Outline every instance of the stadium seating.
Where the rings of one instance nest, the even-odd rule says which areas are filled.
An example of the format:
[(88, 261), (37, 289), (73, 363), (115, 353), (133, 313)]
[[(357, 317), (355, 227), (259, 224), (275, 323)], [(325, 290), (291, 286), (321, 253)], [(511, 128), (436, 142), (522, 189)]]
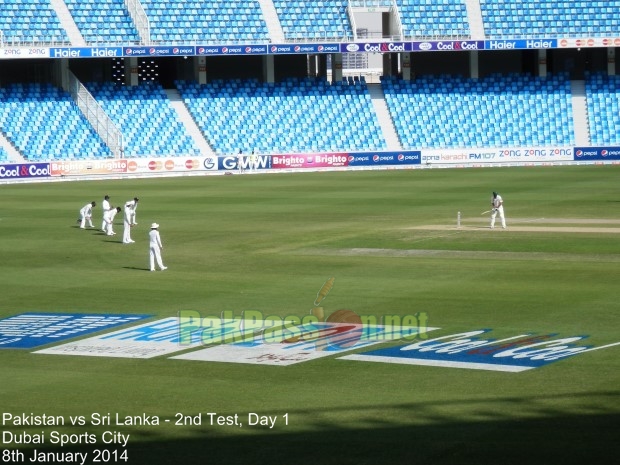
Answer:
[(255, 1), (239, 0), (141, 0), (150, 21), (151, 33), (151, 38), (154, 42), (177, 43), (185, 42), (204, 44), (218, 42), (226, 43), (255, 41), (260, 42), (268, 42), (268, 32), (259, 3)]
[(49, 2), (42, 2), (38, 0), (0, 0), (0, 42), (12, 45), (20, 45), (54, 43), (68, 43), (68, 37), (60, 22), (56, 13)]
[(66, 160), (112, 157), (109, 150), (75, 105), (70, 95), (52, 85), (40, 84), (13, 84), (0, 88), (0, 128), (27, 161)]
[(292, 2), (288, 0), (273, 0), (284, 34), (285, 38), (291, 40), (334, 40), (351, 39), (354, 34), (346, 11), (348, 2), (344, 0), (312, 0)]
[(124, 5), (124, 0), (64, 0), (71, 14), (83, 37), (87, 43), (132, 43), (139, 42), (140, 39), (132, 20)]
[(470, 36), (470, 31), (465, 0), (398, 0), (404, 37), (437, 37)]
[(588, 115), (588, 120), (590, 132), (591, 145), (610, 145), (608, 144), (620, 145), (620, 76), (608, 76), (600, 73), (586, 75), (586, 91)]
[(560, 2), (553, 0), (524, 1), (520, 0), (480, 0), (481, 10), (487, 38), (512, 37), (551, 37), (555, 36), (570, 37), (594, 37), (617, 36), (620, 25), (620, 0), (591, 1), (587, 0), (566, 1)]
[(3, 147), (0, 147), (0, 163), (6, 163), (9, 161), (9, 157), (7, 152), (6, 151)]
[(157, 157), (194, 154), (198, 154), (199, 150), (187, 132), (184, 125), (180, 122), (163, 89), (159, 84), (151, 82), (144, 82), (138, 86), (132, 87), (110, 83), (89, 83), (85, 85), (109, 116), (121, 130), (124, 140), (124, 157), (145, 157), (150, 156)]
[(551, 76), (545, 79), (512, 74), (503, 76), (495, 75), (477, 80), (451, 76), (425, 76), (412, 81), (404, 81), (396, 79), (383, 79), (383, 86), (387, 104), (403, 147), (407, 149), (428, 148), (458, 148), (472, 147), (574, 145), (574, 129), (571, 98), (570, 82), (565, 75)]
[(240, 149), (247, 153), (254, 149), (259, 153), (289, 153), (355, 150), (380, 150), (386, 147), (365, 82), (340, 82), (331, 86), (325, 79), (290, 79), (277, 83), (262, 83), (252, 80), (215, 80), (203, 86), (190, 82), (178, 82), (178, 88), (196, 122), (213, 148), (220, 154), (236, 154)]

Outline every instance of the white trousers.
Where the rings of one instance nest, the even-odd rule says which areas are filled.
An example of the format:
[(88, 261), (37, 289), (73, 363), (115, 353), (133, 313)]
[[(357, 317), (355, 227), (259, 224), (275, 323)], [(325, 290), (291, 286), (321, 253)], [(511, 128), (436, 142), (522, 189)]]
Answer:
[(496, 216), (499, 214), (502, 226), (502, 228), (506, 228), (506, 223), (505, 219), (503, 206), (494, 209), (491, 216), (491, 228), (494, 228), (495, 224)]
[(81, 221), (80, 228), (84, 229), (86, 225), (86, 221), (87, 223), (88, 221), (89, 227), (93, 228), (93, 226), (91, 216), (87, 215), (83, 212), (80, 212), (81, 216)]
[(156, 262), (160, 269), (164, 269), (165, 267), (162, 261), (160, 248), (157, 246), (150, 246), (150, 270), (153, 271), (155, 270), (155, 262)]
[(131, 228), (130, 224), (126, 218), (124, 221), (123, 242), (124, 243), (129, 243), (133, 242), (131, 238)]

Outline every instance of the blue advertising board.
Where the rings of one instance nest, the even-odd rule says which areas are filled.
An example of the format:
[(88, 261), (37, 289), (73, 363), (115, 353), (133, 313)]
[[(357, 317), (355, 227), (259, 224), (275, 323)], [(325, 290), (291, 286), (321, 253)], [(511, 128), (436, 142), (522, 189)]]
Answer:
[(138, 321), (151, 315), (123, 314), (82, 314), (60, 313), (44, 313), (34, 312), (32, 313), (25, 313), (6, 318), (0, 320), (0, 349), (32, 348), (56, 342)]
[(557, 48), (558, 43), (557, 39), (539, 38), (535, 38), (533, 39), (503, 40), (488, 40), (484, 42), (484, 49), (489, 50), (500, 50), (523, 49), (548, 49)]
[(465, 40), (458, 41), (444, 40), (442, 41), (429, 41), (415, 42), (411, 44), (411, 51), (468, 51), (481, 50), (485, 48), (485, 41)]
[(147, 46), (145, 47), (125, 47), (123, 51), (124, 56), (131, 57), (136, 57), (147, 56), (151, 57), (156, 56), (191, 56), (195, 55), (195, 46)]
[(620, 147), (575, 147), (574, 152), (574, 161), (603, 161), (620, 160)]
[(50, 58), (108, 58), (121, 57), (123, 54), (123, 47), (62, 47), (54, 48), (54, 47), (50, 49)]
[(244, 45), (219, 45), (215, 46), (211, 45), (202, 45), (196, 46), (196, 55), (200, 56), (221, 55), (263, 55), (268, 53), (268, 49), (267, 45), (261, 44), (248, 44)]
[(12, 164), (0, 165), (0, 179), (10, 179), (33, 178), (45, 178), (50, 176), (50, 167), (49, 163), (29, 163), (24, 164)]

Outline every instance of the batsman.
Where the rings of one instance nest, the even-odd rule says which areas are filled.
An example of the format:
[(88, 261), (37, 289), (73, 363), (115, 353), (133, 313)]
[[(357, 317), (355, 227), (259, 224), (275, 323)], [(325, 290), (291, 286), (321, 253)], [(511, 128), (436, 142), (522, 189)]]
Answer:
[(493, 192), (492, 203), (491, 201), (492, 210), (490, 228), (494, 229), (495, 225), (495, 221), (498, 214), (499, 214), (503, 230), (506, 229), (506, 224), (502, 197), (497, 192)]

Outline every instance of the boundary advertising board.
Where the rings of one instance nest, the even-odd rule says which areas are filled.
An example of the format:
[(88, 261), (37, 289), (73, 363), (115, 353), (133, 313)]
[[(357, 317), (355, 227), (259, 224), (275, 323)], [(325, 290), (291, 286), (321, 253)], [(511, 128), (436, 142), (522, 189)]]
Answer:
[(0, 164), (0, 183), (13, 181), (74, 179), (105, 176), (188, 175), (226, 174), (240, 172), (246, 173), (326, 170), (381, 169), (408, 169), (438, 167), (526, 166), (539, 164), (620, 163), (620, 147), (540, 147), (469, 149), (440, 149), (394, 152), (351, 152), (265, 155), (190, 156), (95, 160), (53, 161), (46, 163), (18, 163)]

